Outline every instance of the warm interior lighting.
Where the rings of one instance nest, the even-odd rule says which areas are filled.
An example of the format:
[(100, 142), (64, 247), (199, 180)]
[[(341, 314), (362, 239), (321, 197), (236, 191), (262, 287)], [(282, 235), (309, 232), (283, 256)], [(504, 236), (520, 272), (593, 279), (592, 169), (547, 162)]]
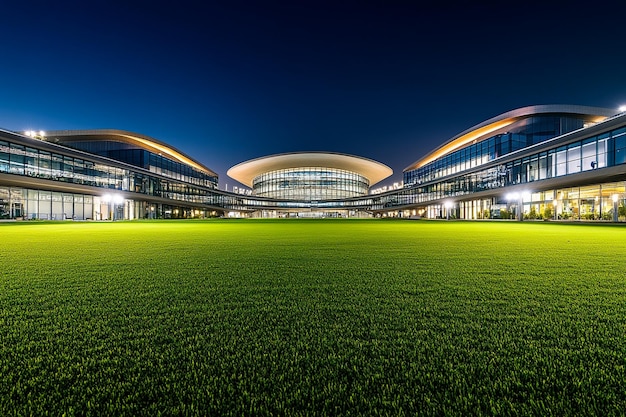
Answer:
[(520, 195), (518, 194), (520, 193), (514, 192), (506, 195), (506, 200), (510, 201), (514, 201), (519, 199)]
[(421, 167), (474, 141), (497, 130), (501, 129), (513, 123), (519, 119), (516, 118), (510, 118), (498, 121), (478, 129), (476, 129), (450, 142), (439, 149), (428, 155), (413, 166), (406, 169), (416, 169)]
[(167, 147), (146, 139), (140, 138), (135, 136), (125, 135), (120, 135), (135, 141), (157, 150), (158, 155), (165, 154), (173, 158), (178, 161), (188, 165), (192, 166), (200, 171), (205, 173), (210, 174), (205, 168), (180, 153), (173, 150)]

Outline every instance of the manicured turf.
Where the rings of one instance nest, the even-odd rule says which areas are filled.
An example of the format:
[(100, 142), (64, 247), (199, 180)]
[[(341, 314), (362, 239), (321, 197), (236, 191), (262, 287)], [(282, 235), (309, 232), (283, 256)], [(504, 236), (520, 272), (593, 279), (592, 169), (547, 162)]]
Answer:
[(622, 415), (626, 409), (626, 228), (618, 226), (570, 225), (548, 223), (324, 220), (215, 220), (199, 221), (92, 223), (0, 223), (0, 415), (339, 415), (477, 415)]

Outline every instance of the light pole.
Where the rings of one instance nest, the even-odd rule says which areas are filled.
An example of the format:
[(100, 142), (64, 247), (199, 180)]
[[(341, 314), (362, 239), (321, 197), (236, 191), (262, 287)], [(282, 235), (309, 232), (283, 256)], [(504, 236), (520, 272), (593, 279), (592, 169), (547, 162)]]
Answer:
[(117, 194), (113, 196), (113, 219), (114, 221), (118, 219), (117, 213), (117, 209), (122, 203), (123, 205), (124, 200), (122, 196), (118, 194)]
[(512, 192), (512, 193), (507, 194), (506, 199), (508, 201), (511, 208), (512, 213), (513, 203), (515, 203), (516, 212), (515, 213), (515, 217), (520, 221), (524, 220), (523, 219), (523, 210), (522, 212), (523, 203), (522, 201), (523, 199), (520, 193), (516, 192)]
[(446, 219), (449, 220), (450, 218), (450, 211), (453, 206), (453, 204), (451, 201), (447, 201), (445, 202), (446, 214)]
[(519, 220), (522, 221), (524, 220), (524, 201), (527, 201), (531, 203), (530, 205), (530, 209), (532, 212), (532, 201), (531, 194), (529, 191), (525, 191), (521, 193), (520, 192), (520, 198), (519, 202), (520, 206), (521, 207)]
[(112, 199), (112, 197), (110, 194), (106, 194), (101, 197), (102, 202), (103, 202), (106, 204), (107, 208), (107, 221), (111, 216), (111, 207), (110, 203)]

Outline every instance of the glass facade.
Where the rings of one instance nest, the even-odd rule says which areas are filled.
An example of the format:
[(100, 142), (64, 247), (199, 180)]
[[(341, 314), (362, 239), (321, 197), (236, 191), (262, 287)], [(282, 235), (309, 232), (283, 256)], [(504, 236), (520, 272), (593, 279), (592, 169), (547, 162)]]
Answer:
[[(424, 184), (412, 188), (403, 199), (408, 204), (420, 203), (450, 197), (454, 197), (521, 184), (528, 184), (536, 181), (564, 176), (622, 164), (626, 162), (626, 127), (622, 127), (606, 133), (596, 135), (564, 145), (547, 149), (543, 151), (507, 161), (465, 174), (456, 176), (452, 175), (439, 181), (430, 181)], [(400, 191), (399, 196), (406, 194)]]
[(217, 188), (218, 184), (218, 180), (217, 176), (211, 175), (190, 166), (154, 153), (130, 144), (108, 140), (86, 141), (70, 141), (56, 140), (64, 145), (87, 152), (116, 160), (149, 170), (151, 172), (170, 178), (180, 180), (184, 182), (208, 187)]
[[(510, 130), (449, 154), (419, 169), (410, 171), (419, 181), (401, 189), (368, 196), (369, 183), (367, 178), (354, 172), (334, 168), (308, 167), (277, 170), (265, 173), (252, 180), (254, 196), (235, 194), (217, 190), (211, 179), (211, 185), (196, 184), (197, 177), (173, 174), (179, 168), (164, 169), (163, 160), (151, 153), (128, 148), (126, 156), (115, 160), (0, 130), (0, 219), (89, 219), (182, 218), (227, 215), (247, 216), (253, 213), (273, 213), (277, 216), (296, 213), (306, 216), (358, 215), (413, 216), (472, 219), (493, 218), (511, 219), (604, 220), (626, 220), (626, 115), (622, 114), (587, 129), (575, 129), (584, 119), (556, 117), (532, 117)], [(554, 137), (554, 132), (572, 129), (576, 131)], [(132, 155), (136, 160), (131, 164), (120, 160)], [(123, 200), (111, 200), (111, 195), (123, 196)], [(517, 190), (520, 196), (512, 197), (509, 190)], [(146, 157), (149, 168), (144, 167)]]
[[(60, 185), (49, 187), (58, 189), (61, 185), (71, 185), (96, 187), (102, 190), (94, 190), (94, 197), (117, 191), (146, 196), (146, 201), (156, 198), (172, 200), (175, 207), (176, 202), (202, 206), (221, 207), (237, 204), (237, 199), (215, 190), (213, 185), (204, 186), (173, 179), (157, 173), (123, 164), (118, 164), (85, 154), (78, 156), (58, 145), (54, 145), (56, 151), (37, 148), (37, 141), (30, 144), (21, 143), (19, 136), (12, 139), (0, 140), (0, 174), (5, 173), (19, 176), (51, 181)], [(41, 189), (9, 187), (0, 189), (0, 218), (13, 218), (61, 219), (65, 218), (86, 219), (100, 218), (105, 210), (100, 210), (93, 205), (89, 205), (92, 196), (82, 193), (64, 193)], [(158, 204), (154, 214), (148, 209), (143, 212), (139, 211), (134, 217), (166, 217), (165, 204)], [(188, 213), (180, 206), (181, 213)]]
[(477, 167), (516, 151), (548, 140), (558, 136), (584, 127), (586, 121), (582, 118), (544, 115), (525, 118), (507, 127), (507, 132), (498, 134), (456, 151), (416, 169), (404, 172), (404, 186), (409, 186), (434, 180)]
[(253, 179), (253, 194), (262, 197), (308, 201), (343, 199), (366, 195), (369, 189), (369, 181), (363, 176), (353, 172), (339, 169), (319, 167), (303, 167), (270, 171)]
[(71, 219), (78, 220), (93, 219), (93, 196), (83, 194), (55, 192), (14, 187), (0, 187), (0, 219), (24, 218), (29, 219), (54, 220), (62, 220)]

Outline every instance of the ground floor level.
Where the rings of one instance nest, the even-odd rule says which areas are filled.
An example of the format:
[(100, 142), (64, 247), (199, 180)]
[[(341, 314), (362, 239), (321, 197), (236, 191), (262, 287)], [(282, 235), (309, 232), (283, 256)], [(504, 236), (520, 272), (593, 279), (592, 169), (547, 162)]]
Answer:
[(230, 216), (260, 218), (366, 218), (373, 217), (373, 213), (363, 210), (352, 210), (338, 209), (334, 210), (330, 209), (302, 209), (298, 210), (259, 210), (248, 213), (232, 213)]
[(252, 210), (248, 207), (241, 207), (237, 210), (213, 209), (167, 199), (151, 200), (147, 197), (104, 193), (97, 195), (82, 192), (51, 191), (22, 187), (0, 186), (0, 219), (57, 220), (120, 220), (147, 219), (229, 217), (280, 218), (344, 218), (389, 217), (441, 219), (505, 219), (532, 220), (536, 219), (571, 220), (626, 221), (626, 180), (588, 185), (557, 188), (534, 192), (524, 192), (502, 189), (489, 195), (467, 195), (439, 200), (409, 207), (397, 208), (389, 207), (382, 210), (350, 209), (338, 208), (262, 209)]
[(434, 203), (412, 208), (382, 212), (377, 216), (390, 217), (444, 219), (513, 219), (522, 220), (535, 219), (558, 220), (589, 220), (626, 221), (626, 181), (619, 181), (583, 186), (551, 189), (539, 192), (512, 192), (490, 197), (472, 199), (465, 195), (463, 199), (456, 199), (452, 198)]
[(193, 207), (188, 207), (174, 203), (170, 204), (132, 199), (106, 194), (97, 196), (88, 194), (40, 190), (18, 187), (6, 187), (0, 186), (0, 219), (57, 220), (119, 220), (177, 218), (198, 218), (213, 217), (223, 214), (215, 210)]

